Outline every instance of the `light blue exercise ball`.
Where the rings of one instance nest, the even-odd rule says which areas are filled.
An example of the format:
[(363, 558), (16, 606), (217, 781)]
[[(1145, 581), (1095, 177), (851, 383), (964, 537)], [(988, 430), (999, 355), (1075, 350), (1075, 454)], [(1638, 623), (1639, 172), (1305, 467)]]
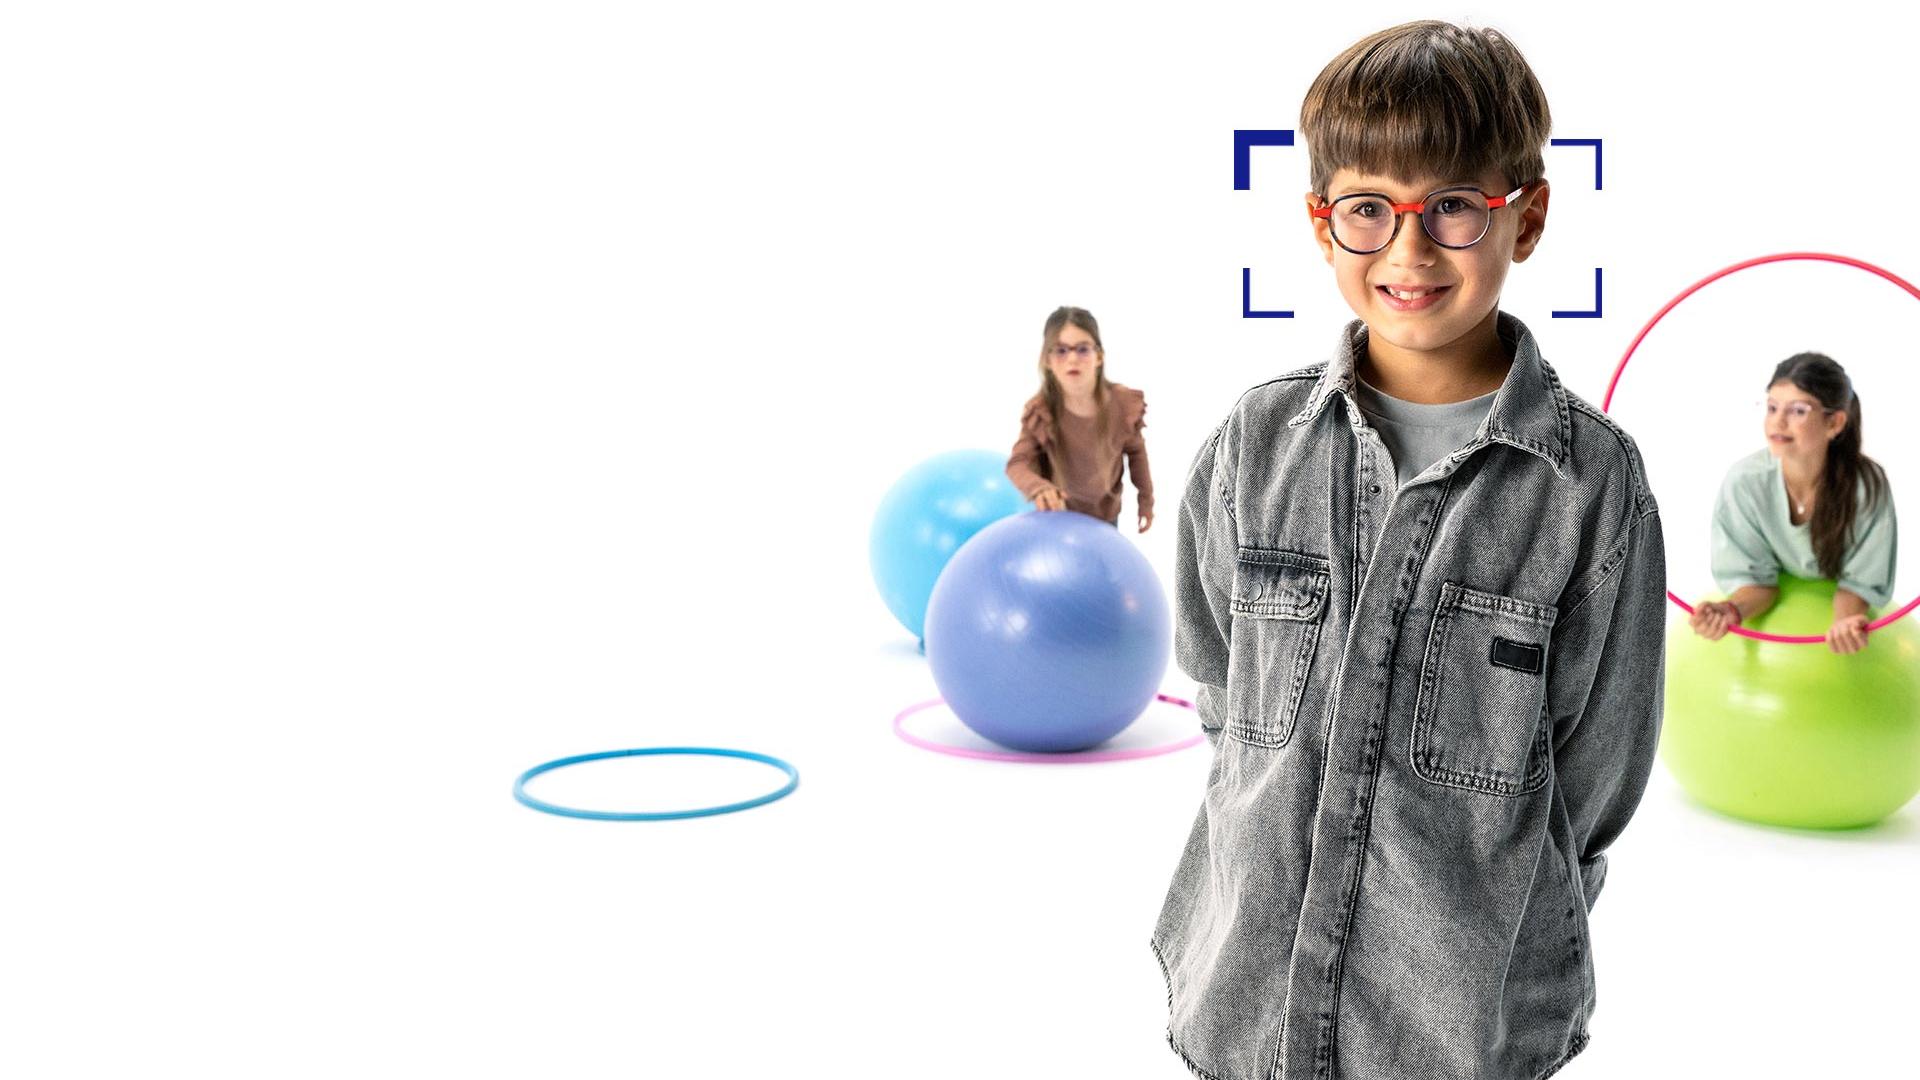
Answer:
[(962, 450), (940, 454), (913, 467), (886, 493), (874, 518), (870, 535), (870, 561), (874, 579), (889, 610), (918, 639), (923, 639), (927, 602), (944, 567), (957, 550), (981, 529), (1030, 506), (1005, 475), (1006, 454), (985, 450)]
[(994, 523), (969, 540), (950, 561), (932, 593), (926, 620), (926, 650), (936, 684), (955, 715), (973, 731), (1001, 745), (1030, 752), (1068, 752), (1095, 746), (1129, 726), (1155, 698), (1169, 661), (1172, 631), (1170, 612), (1161, 584), (1146, 557), (1111, 524), (1073, 511), (1034, 511)]

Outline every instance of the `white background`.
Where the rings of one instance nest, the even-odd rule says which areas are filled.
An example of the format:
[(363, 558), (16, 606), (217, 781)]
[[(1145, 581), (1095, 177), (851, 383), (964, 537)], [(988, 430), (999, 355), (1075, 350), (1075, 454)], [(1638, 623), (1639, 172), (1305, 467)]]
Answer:
[[(1046, 312), (1072, 302), (1100, 317), (1113, 378), (1148, 391), (1152, 459), (1170, 507), (1192, 453), (1244, 387), (1324, 356), (1347, 314), (1308, 237), (1302, 149), (1257, 149), (1252, 192), (1231, 190), (1232, 130), (1294, 127), (1311, 76), (1363, 32), (1428, 14), (1504, 28), (1541, 73), (1559, 136), (1605, 139), (1605, 191), (1592, 191), (1590, 151), (1554, 149), (1548, 238), (1506, 292), (1571, 388), (1596, 402), (1632, 334), (1670, 296), (1713, 269), (1764, 252), (1829, 249), (1920, 276), (1911, 111), (1915, 15), (1843, 4), (1696, 14), (1682, 6), (1068, 6), (420, 4), (13, 6), (0, 24), (0, 335), (0, 672), (5, 742), (0, 1070), (14, 1076), (1179, 1077), (1148, 934), (1202, 792), (1205, 752), (1091, 768), (992, 766), (922, 753), (889, 734), (893, 711), (932, 694), (931, 678), (867, 578), (866, 529), (883, 490), (912, 463), (949, 448), (1010, 446)], [(1913, 1006), (1920, 997), (1920, 807), (1861, 834), (1805, 835), (1727, 823), (1687, 804), (1662, 768), (1614, 860), (1594, 922), (1601, 1003), (1591, 1046), (1564, 1075), (1911, 1076)], [(1620, 416), (1642, 440), (1666, 515), (1675, 588), (1704, 591), (1706, 501), (1726, 463), (1761, 443), (1744, 409), (1788, 351), (1825, 347), (1854, 371), (1901, 501), (1919, 506), (1912, 352), (1920, 305), (1857, 270), (1800, 266), (1744, 275), (1649, 339), (1623, 385)], [(508, 797), (513, 776), (540, 760), (591, 750), (691, 742), (750, 747), (791, 759), (804, 780), (785, 801), (740, 815), (664, 824), (599, 824), (533, 814)], [(757, 765), (651, 760), (552, 777), (545, 794), (646, 809), (738, 798), (779, 780)], [(1255, 306), (1295, 308), (1294, 321), (1240, 319), (1240, 267), (1254, 268)], [(1592, 267), (1606, 267), (1605, 319), (1549, 319), (1549, 310), (1590, 307)], [(1170, 581), (1172, 516), (1139, 541)], [(1899, 599), (1920, 589), (1909, 551)]]

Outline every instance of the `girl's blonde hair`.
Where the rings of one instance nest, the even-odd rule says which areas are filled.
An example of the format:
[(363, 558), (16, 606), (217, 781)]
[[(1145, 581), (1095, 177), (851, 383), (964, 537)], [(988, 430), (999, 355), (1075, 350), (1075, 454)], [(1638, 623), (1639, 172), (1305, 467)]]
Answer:
[(1041, 381), (1040, 395), (1045, 403), (1050, 436), (1057, 443), (1059, 436), (1059, 420), (1064, 407), (1064, 391), (1049, 365), (1049, 356), (1065, 326), (1072, 325), (1087, 333), (1093, 340), (1093, 345), (1102, 362), (1096, 369), (1095, 402), (1098, 409), (1098, 432), (1103, 441), (1109, 433), (1108, 405), (1110, 398), (1110, 386), (1104, 362), (1104, 352), (1096, 320), (1086, 309), (1062, 305), (1050, 315), (1045, 324), (1038, 364)]

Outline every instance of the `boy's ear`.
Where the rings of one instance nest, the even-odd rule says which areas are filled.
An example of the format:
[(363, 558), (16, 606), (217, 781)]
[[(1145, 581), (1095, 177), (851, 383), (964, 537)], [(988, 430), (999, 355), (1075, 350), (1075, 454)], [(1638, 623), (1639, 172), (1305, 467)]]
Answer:
[(1548, 208), (1550, 190), (1547, 180), (1538, 180), (1534, 190), (1526, 198), (1526, 203), (1520, 214), (1521, 223), (1514, 249), (1513, 262), (1523, 262), (1533, 253), (1543, 234)]
[[(1325, 261), (1330, 265), (1334, 262), (1334, 243), (1331, 236), (1329, 219), (1310, 217), (1316, 241), (1322, 250)], [(1319, 208), (1320, 200), (1316, 194), (1310, 191), (1304, 195), (1305, 207), (1310, 211)]]

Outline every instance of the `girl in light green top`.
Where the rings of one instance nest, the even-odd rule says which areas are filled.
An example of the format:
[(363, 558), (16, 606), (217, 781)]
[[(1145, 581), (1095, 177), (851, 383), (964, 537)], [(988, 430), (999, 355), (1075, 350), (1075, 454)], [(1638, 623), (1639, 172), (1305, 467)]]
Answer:
[(1822, 354), (1808, 352), (1792, 356), (1775, 368), (1765, 403), (1766, 448), (1736, 462), (1721, 485), (1712, 523), (1712, 572), (1728, 600), (1697, 603), (1689, 625), (1704, 638), (1720, 639), (1729, 628), (1770, 608), (1776, 599), (1778, 574), (1836, 580), (1834, 619), (1825, 637), (1835, 653), (1852, 653), (1866, 647), (1868, 611), (1890, 602), (1895, 570), (1896, 523), (1891, 493), (1883, 468), (1862, 453), (1861, 403), (1841, 365)]

